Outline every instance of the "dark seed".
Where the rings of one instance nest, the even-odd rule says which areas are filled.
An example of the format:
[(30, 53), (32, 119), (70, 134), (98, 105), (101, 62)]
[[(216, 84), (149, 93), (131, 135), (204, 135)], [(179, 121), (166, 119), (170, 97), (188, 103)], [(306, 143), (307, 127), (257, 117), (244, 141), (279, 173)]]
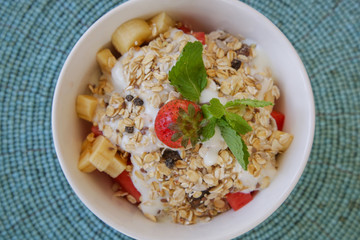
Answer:
[(181, 158), (178, 152), (177, 151), (169, 150), (171, 149), (166, 149), (163, 154), (162, 156), (165, 160), (165, 164), (169, 169), (173, 168), (176, 160), (181, 160)]
[(131, 101), (135, 98), (131, 95), (127, 95), (125, 98), (126, 100), (130, 102)]
[(134, 129), (134, 127), (125, 126), (125, 131), (128, 133), (133, 133)]
[(236, 53), (239, 55), (243, 55), (248, 56), (250, 55), (250, 46), (246, 44), (243, 44), (241, 48), (237, 50), (236, 49)]
[(134, 104), (137, 106), (142, 106), (144, 104), (143, 100), (137, 97), (134, 99)]
[(147, 130), (150, 128), (147, 127), (143, 127), (140, 131), (142, 135), (145, 135)]
[(235, 69), (236, 70), (238, 70), (240, 67), (242, 62), (241, 61), (237, 59), (233, 59), (231, 63), (231, 67)]

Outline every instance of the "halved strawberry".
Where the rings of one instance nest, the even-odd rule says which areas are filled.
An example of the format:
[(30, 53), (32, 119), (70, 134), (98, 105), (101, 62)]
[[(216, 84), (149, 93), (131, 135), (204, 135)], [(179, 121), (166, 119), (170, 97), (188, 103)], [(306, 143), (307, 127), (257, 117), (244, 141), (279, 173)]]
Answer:
[(203, 117), (200, 106), (190, 101), (181, 99), (177, 99), (169, 102), (162, 107), (159, 111), (155, 120), (155, 131), (158, 138), (166, 145), (172, 148), (176, 148), (185, 147), (190, 143), (194, 146), (199, 139), (199, 135), (200, 123)]

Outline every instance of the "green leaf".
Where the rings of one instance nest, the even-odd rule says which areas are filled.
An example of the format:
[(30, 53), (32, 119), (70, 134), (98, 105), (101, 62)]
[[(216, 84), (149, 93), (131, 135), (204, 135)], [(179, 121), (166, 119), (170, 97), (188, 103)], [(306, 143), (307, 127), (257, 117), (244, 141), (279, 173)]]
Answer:
[(230, 101), (225, 104), (225, 108), (241, 105), (245, 105), (255, 107), (264, 107), (269, 105), (273, 105), (273, 103), (266, 101), (257, 100), (249, 99), (235, 99), (237, 100)]
[(171, 137), (171, 141), (174, 142), (175, 142), (180, 139), (183, 135), (181, 132), (178, 132), (174, 133)]
[(211, 105), (205, 104), (201, 106), (202, 112), (203, 112), (203, 116), (207, 119), (209, 119), (213, 118), (213, 115), (211, 113), (210, 108), (209, 110), (210, 106)]
[(241, 139), (243, 148), (244, 157), (243, 157), (245, 164), (245, 166), (247, 166), (249, 162), (248, 159), (250, 155), (248, 151), (247, 145), (245, 143), (243, 139)]
[(182, 142), (181, 140), (181, 145), (185, 148), (186, 148), (189, 142), (189, 138), (187, 137), (183, 137)]
[(208, 119), (213, 118), (220, 119), (225, 113), (225, 109), (224, 107), (219, 100), (220, 99), (214, 98), (213, 97), (210, 101), (210, 104), (205, 104), (201, 106), (203, 113), (203, 115)]
[(234, 130), (240, 134), (245, 134), (253, 130), (251, 126), (248, 124), (246, 120), (239, 115), (234, 113), (228, 112), (226, 112), (225, 115), (225, 119)]
[[(247, 147), (244, 147), (243, 141), (239, 134), (223, 119), (218, 119), (217, 121), (217, 125), (219, 126), (222, 136), (224, 139), (230, 150), (233, 154), (241, 166), (244, 170), (247, 170), (248, 160), (248, 156)], [(246, 151), (243, 150), (245, 149)]]
[(209, 111), (215, 118), (220, 119), (225, 113), (225, 109), (224, 107), (219, 100), (220, 99), (214, 98), (213, 97), (210, 101)]
[(189, 103), (188, 110), (188, 115), (193, 118), (194, 116), (195, 118), (195, 109), (194, 105), (190, 104)]
[(216, 120), (215, 118), (212, 118), (208, 120), (206, 118), (207, 123), (201, 130), (202, 138), (203, 136), (202, 140), (203, 142), (208, 140), (214, 136), (215, 132)]
[(207, 83), (207, 76), (202, 57), (203, 45), (198, 41), (194, 42), (188, 42), (185, 46), (179, 58), (174, 66), (169, 73), (169, 78), (171, 85), (175, 86), (176, 90), (181, 93), (184, 98), (197, 102), (199, 99), (202, 90), (206, 87)]

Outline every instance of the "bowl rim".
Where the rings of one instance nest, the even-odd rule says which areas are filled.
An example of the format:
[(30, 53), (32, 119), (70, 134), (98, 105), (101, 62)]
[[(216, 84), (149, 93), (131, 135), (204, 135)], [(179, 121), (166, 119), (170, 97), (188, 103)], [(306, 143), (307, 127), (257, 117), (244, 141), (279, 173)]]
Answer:
[[(304, 150), (304, 159), (302, 162), (301, 166), (292, 179), (286, 190), (270, 208), (265, 211), (257, 221), (253, 223), (251, 227), (242, 231), (227, 233), (222, 237), (231, 238), (239, 236), (255, 228), (277, 210), (288, 197), (294, 189), (302, 174), (309, 159), (314, 138), (315, 128), (315, 109), (314, 98), (309, 78), (304, 65), (295, 49), (291, 43), (281, 30), (265, 16), (250, 6), (240, 1), (234, 0), (223, 0), (221, 2), (241, 5), (246, 11), (250, 11), (273, 28), (273, 31), (275, 31), (286, 41), (290, 48), (291, 52), (290, 54), (294, 56), (299, 63), (299, 67), (305, 81), (304, 82), (309, 99), (310, 107), (310, 111), (308, 121), (310, 127), (307, 132), (307, 141)], [(86, 207), (103, 222), (107, 225), (118, 231), (131, 237), (141, 239), (145, 237), (147, 238), (150, 236), (145, 236), (137, 231), (126, 229), (120, 229), (107, 219), (105, 215), (94, 206), (89, 204), (85, 196), (71, 179), (70, 171), (65, 167), (62, 153), (59, 151), (60, 147), (60, 144), (57, 137), (58, 131), (55, 127), (57, 124), (57, 107), (59, 100), (59, 90), (63, 82), (64, 75), (69, 64), (69, 59), (71, 59), (75, 53), (75, 49), (85, 41), (92, 30), (103, 21), (108, 18), (120, 9), (135, 4), (140, 0), (130, 0), (118, 5), (104, 14), (89, 27), (72, 48), (64, 63), (60, 73), (58, 77), (53, 96), (51, 118), (53, 140), (55, 149), (59, 163), (67, 181), (77, 196)], [(210, 236), (208, 239), (217, 239)]]

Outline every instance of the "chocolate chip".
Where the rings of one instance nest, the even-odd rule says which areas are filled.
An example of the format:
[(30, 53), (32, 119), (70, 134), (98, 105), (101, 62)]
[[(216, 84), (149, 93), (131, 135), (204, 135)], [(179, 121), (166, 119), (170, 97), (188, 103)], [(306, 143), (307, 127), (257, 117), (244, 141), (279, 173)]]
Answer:
[(142, 106), (144, 104), (143, 100), (138, 97), (136, 97), (133, 101), (136, 106)]
[(162, 156), (165, 160), (165, 165), (170, 169), (174, 167), (175, 161), (180, 160), (182, 159), (177, 151), (169, 150), (171, 149), (166, 149), (163, 154)]
[(130, 102), (131, 101), (135, 98), (131, 95), (127, 95), (125, 98), (126, 100)]
[(235, 69), (236, 70), (238, 70), (241, 66), (242, 61), (241, 63), (241, 61), (237, 59), (233, 59), (231, 63), (231, 67)]
[(125, 126), (125, 131), (128, 133), (133, 133), (134, 129), (134, 127)]
[(243, 44), (241, 48), (237, 50), (236, 49), (236, 53), (239, 55), (243, 55), (248, 56), (250, 55), (250, 46), (246, 44)]

